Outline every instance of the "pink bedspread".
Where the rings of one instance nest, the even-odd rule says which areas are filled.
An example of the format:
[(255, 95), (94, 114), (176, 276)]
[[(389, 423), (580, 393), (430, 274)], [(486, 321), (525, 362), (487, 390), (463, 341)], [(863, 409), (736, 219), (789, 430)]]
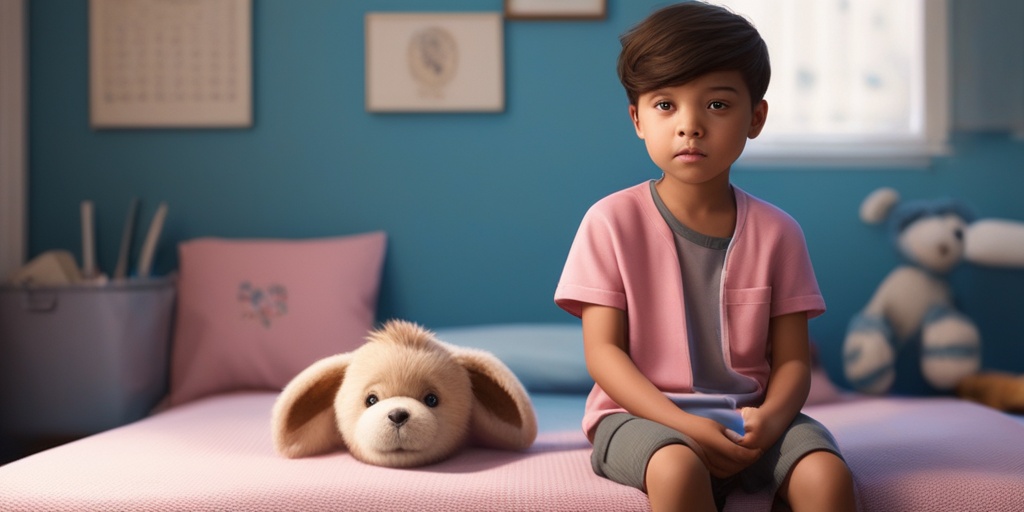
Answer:
[(811, 413), (833, 430), (857, 481), (863, 509), (883, 511), (1024, 511), (1024, 428), (1011, 418), (990, 408), (956, 399), (874, 399), (816, 407)]
[[(0, 511), (228, 510), (265, 511), (294, 510), (536, 510), (611, 511), (648, 510), (646, 498), (641, 492), (595, 477), (589, 467), (589, 446), (579, 431), (543, 432), (534, 447), (526, 454), (470, 449), (441, 464), (407, 471), (363, 465), (342, 452), (298, 461), (280, 458), (272, 450), (268, 418), (274, 394), (242, 394), (207, 399), (0, 467)], [(871, 511), (1023, 511), (1024, 503), (1024, 426), (1006, 416), (974, 404), (951, 399), (889, 399), (867, 399), (810, 407), (807, 412), (832, 428), (856, 476), (863, 509)], [(751, 510), (765, 503), (765, 496), (733, 495), (729, 510)]]
[(363, 464), (342, 453), (292, 461), (274, 453), (270, 435), (270, 410), (276, 394), (246, 394), (219, 397), (188, 404), (128, 426), (109, 431), (0, 467), (0, 511), (220, 511), (409, 510), (432, 511), (537, 510), (617, 511), (646, 508), (645, 495), (594, 476), (588, 463), (589, 444), (577, 431), (541, 435), (527, 454), (471, 448), (440, 464), (412, 470), (387, 469)]
[[(859, 398), (854, 400), (805, 408), (805, 412), (822, 422), (833, 432), (854, 475), (858, 491), (860, 509), (865, 511), (956, 512), (1024, 512), (1024, 427), (1011, 417), (987, 407), (953, 398)], [(737, 498), (729, 505), (745, 511), (747, 502), (764, 502), (764, 497), (733, 495)]]

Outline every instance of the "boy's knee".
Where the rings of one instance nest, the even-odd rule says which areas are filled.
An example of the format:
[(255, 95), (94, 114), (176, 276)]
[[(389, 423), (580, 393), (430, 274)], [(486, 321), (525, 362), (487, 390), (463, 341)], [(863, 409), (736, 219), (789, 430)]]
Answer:
[(816, 451), (807, 455), (797, 462), (788, 479), (788, 486), (789, 494), (807, 495), (812, 494), (821, 494), (831, 496), (840, 496), (852, 493), (853, 489), (852, 475), (846, 463), (839, 456), (827, 451)]
[(814, 465), (812, 469), (817, 471), (831, 480), (841, 482), (850, 481), (852, 477), (849, 469), (845, 462), (836, 454), (826, 451), (818, 451), (810, 454)]
[(689, 447), (683, 444), (671, 444), (658, 449), (652, 456), (648, 463), (646, 472), (645, 481), (647, 487), (662, 485), (678, 486), (682, 483), (693, 481), (710, 481), (710, 473), (698, 455)]

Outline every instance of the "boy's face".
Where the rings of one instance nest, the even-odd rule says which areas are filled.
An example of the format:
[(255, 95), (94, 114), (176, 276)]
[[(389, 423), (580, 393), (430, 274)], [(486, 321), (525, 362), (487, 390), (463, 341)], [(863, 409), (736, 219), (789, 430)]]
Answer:
[(650, 157), (668, 178), (691, 184), (702, 184), (717, 178), (728, 179), (727, 171), (743, 151), (747, 139), (756, 137), (763, 127), (767, 113), (767, 103), (762, 100), (753, 109), (747, 87), (739, 71), (723, 71), (709, 73), (683, 85), (668, 87), (641, 94), (635, 106), (630, 106), (630, 112), (638, 137), (644, 140)]

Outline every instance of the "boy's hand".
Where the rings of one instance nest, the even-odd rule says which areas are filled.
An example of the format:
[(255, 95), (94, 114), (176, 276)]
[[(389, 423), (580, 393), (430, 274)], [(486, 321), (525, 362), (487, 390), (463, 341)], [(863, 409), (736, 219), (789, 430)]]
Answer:
[(711, 474), (719, 479), (734, 475), (754, 463), (762, 455), (763, 451), (760, 447), (750, 447), (739, 444), (740, 437), (719, 423), (703, 417), (694, 417), (692, 422), (684, 432), (700, 445), (701, 450), (696, 450)]
[(739, 445), (749, 448), (765, 450), (774, 445), (785, 429), (785, 425), (777, 425), (775, 418), (756, 407), (745, 407), (741, 409), (745, 433), (738, 442)]

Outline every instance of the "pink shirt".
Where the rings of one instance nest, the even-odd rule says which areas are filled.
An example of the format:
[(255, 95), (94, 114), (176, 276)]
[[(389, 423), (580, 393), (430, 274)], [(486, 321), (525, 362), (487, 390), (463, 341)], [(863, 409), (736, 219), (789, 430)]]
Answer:
[[(693, 393), (679, 261), (671, 229), (662, 217), (651, 196), (648, 182), (615, 193), (595, 203), (583, 218), (555, 293), (555, 303), (578, 318), (585, 303), (614, 307), (627, 313), (630, 356), (639, 369), (665, 393)], [(791, 216), (774, 206), (733, 187), (737, 208), (736, 226), (723, 269), (721, 297), (722, 341), (725, 362), (731, 369), (758, 382), (757, 396), (762, 400), (770, 372), (767, 341), (769, 317), (806, 310), (809, 319), (824, 312), (825, 304), (817, 284), (801, 228)], [(596, 384), (588, 397), (582, 424), (589, 438), (600, 419), (609, 414), (625, 411)]]

